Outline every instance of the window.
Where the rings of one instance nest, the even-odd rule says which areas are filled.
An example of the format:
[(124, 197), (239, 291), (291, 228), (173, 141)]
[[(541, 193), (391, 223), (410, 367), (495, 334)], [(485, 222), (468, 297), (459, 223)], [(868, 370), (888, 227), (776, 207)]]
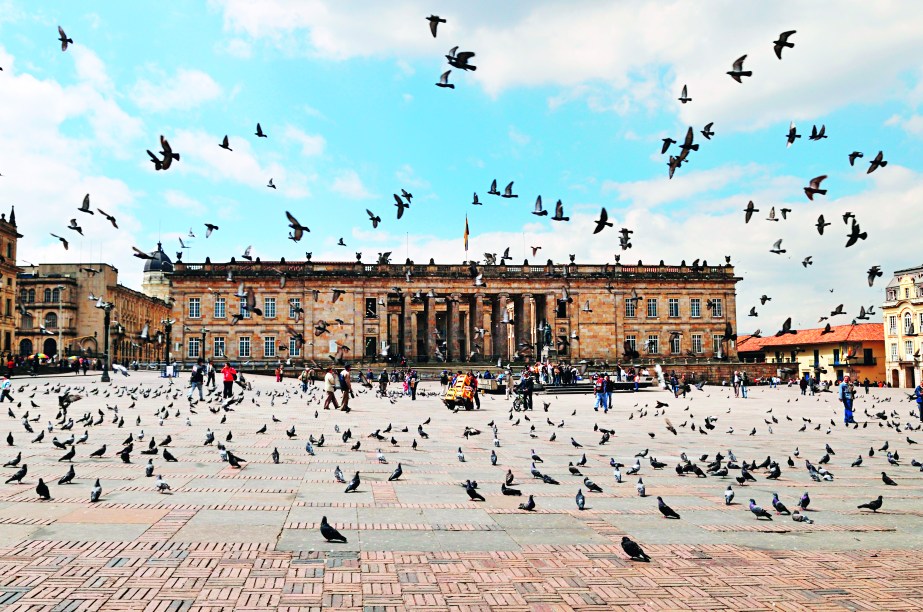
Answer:
[(226, 297), (215, 297), (214, 316), (216, 318), (226, 318)]
[(365, 298), (365, 318), (377, 318), (377, 308), (378, 306), (376, 298)]
[(251, 313), (246, 307), (246, 303), (247, 297), (241, 297), (239, 302), (240, 308), (240, 315), (245, 319), (251, 318)]
[(6, 299), (5, 308), (5, 316), (12, 316), (12, 300), (10, 299)]
[(912, 334), (914, 333), (912, 317), (911, 313), (907, 312), (904, 316), (904, 334)]
[(681, 353), (681, 339), (679, 335), (671, 335), (670, 340), (670, 352), (675, 355)]
[(912, 359), (913, 355), (913, 340), (905, 340), (905, 359)]
[(276, 314), (276, 297), (264, 297), (264, 303), (263, 314), (264, 318), (275, 318)]
[(289, 338), (289, 353), (291, 357), (297, 357), (301, 355), (301, 348), (296, 338)]
[(213, 339), (213, 354), (215, 358), (225, 357), (225, 338), (222, 336), (214, 336)]
[(909, 299), (910, 295), (909, 294), (909, 288), (904, 288), (904, 293), (905, 299)]
[(47, 287), (44, 291), (44, 297), (43, 301), (47, 303), (47, 302), (51, 302), (51, 289)]
[(555, 313), (556, 318), (567, 318), (567, 302), (564, 300), (558, 300), (556, 303), (556, 315)]
[(889, 335), (897, 335), (897, 318), (894, 314), (889, 317)]
[(299, 315), (298, 311), (301, 307), (301, 303), (300, 298), (291, 298), (289, 301), (290, 306), (289, 313), (289, 318), (295, 318)]
[(722, 345), (723, 335), (712, 335), (713, 345), (713, 351), (717, 354), (722, 352)]
[(637, 351), (637, 343), (635, 334), (628, 334), (625, 341), (632, 351)]
[(32, 329), (34, 323), (32, 315), (24, 314), (26, 315), (22, 315), (21, 322), (21, 327), (24, 329)]
[(636, 300), (632, 299), (626, 299), (625, 304), (625, 314), (626, 318), (632, 318), (636, 317)]
[(923, 312), (920, 312), (919, 314), (919, 318), (918, 329), (921, 329), (919, 330), (923, 331)]
[(723, 300), (719, 298), (712, 300), (712, 317), (723, 317)]
[(657, 310), (657, 298), (647, 298), (647, 317), (658, 317)]
[(6, 244), (7, 248), (6, 247), (7, 257), (9, 259), (13, 259), (13, 243), (11, 242)]
[(276, 338), (273, 336), (264, 337), (264, 357), (276, 357)]
[(655, 354), (659, 353), (659, 336), (654, 334), (648, 335), (647, 344), (647, 352)]
[(703, 351), (703, 339), (702, 334), (692, 334), (691, 337), (692, 349), (693, 353), (697, 354), (701, 354)]
[(60, 289), (56, 288), (52, 290), (52, 297), (51, 302), (56, 303), (60, 302), (61, 292), (60, 294)]
[(249, 337), (239, 337), (239, 344), (238, 357), (243, 358), (249, 358), (251, 355), (251, 342)]
[(680, 316), (679, 307), (679, 298), (669, 298), (668, 303), (668, 316), (672, 318), (676, 318)]
[(697, 318), (701, 317), (701, 298), (692, 298), (690, 301), (690, 314), (691, 318)]
[(896, 289), (887, 289), (886, 294), (886, 300), (889, 301), (893, 301), (897, 299), (897, 294)]
[(191, 297), (188, 301), (188, 316), (191, 318), (201, 318), (201, 299), (197, 297)]
[(56, 329), (58, 325), (58, 319), (56, 313), (46, 313), (44, 321), (44, 327), (52, 329)]
[(30, 303), (34, 303), (35, 301), (36, 294), (35, 289), (29, 289), (28, 294), (28, 302)]
[(200, 355), (200, 347), (201, 339), (197, 337), (193, 337), (188, 339), (188, 358), (198, 358)]

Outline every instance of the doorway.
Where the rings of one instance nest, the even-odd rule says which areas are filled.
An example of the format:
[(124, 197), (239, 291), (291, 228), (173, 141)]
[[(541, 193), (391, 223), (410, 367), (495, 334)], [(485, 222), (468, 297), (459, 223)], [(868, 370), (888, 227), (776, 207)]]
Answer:
[(906, 367), (906, 376), (905, 380), (907, 388), (915, 388), (916, 384), (915, 379), (915, 371), (913, 367)]

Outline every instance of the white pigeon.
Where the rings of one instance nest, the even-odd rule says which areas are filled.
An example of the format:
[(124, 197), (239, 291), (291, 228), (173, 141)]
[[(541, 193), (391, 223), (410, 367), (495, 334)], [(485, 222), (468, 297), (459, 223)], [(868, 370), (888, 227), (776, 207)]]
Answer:
[(156, 475), (156, 481), (155, 485), (157, 490), (161, 493), (172, 490), (170, 486), (167, 482), (163, 480), (161, 475)]
[(724, 493), (726, 505), (730, 505), (734, 497), (734, 492), (730, 484)]
[(459, 446), (457, 453), (457, 457), (459, 462), (465, 462), (465, 458), (461, 448)]
[(387, 461), (381, 449), (377, 449), (377, 459), (379, 463), (383, 464), (387, 463)]
[(646, 493), (646, 489), (644, 484), (641, 478), (639, 478), (636, 488), (639, 496), (641, 497), (645, 497)]
[(622, 481), (622, 475), (620, 470), (617, 466), (614, 470), (613, 474), (617, 483), (621, 483)]

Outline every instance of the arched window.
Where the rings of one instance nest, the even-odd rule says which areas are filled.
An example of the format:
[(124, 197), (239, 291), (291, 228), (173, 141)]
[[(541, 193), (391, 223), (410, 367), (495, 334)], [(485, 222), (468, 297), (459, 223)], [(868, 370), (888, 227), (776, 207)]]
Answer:
[(45, 288), (44, 291), (44, 296), (43, 301), (47, 303), (52, 301), (51, 300), (51, 289), (49, 288)]
[(21, 303), (26, 303), (28, 299), (28, 293), (26, 289), (22, 288), (20, 292), (20, 298), (19, 298)]
[(57, 303), (60, 301), (60, 290), (56, 287), (52, 292), (52, 302)]
[(24, 329), (32, 329), (34, 324), (33, 317), (30, 315), (26, 314), (22, 316), (21, 327)]
[(45, 327), (51, 329), (56, 329), (58, 325), (58, 321), (57, 314), (52, 312), (50, 312), (45, 315), (44, 324)]
[(30, 303), (34, 303), (35, 301), (36, 294), (35, 289), (29, 289), (28, 294), (28, 302)]
[(913, 325), (912, 315), (910, 312), (906, 312), (904, 316), (904, 333), (912, 333), (912, 329)]

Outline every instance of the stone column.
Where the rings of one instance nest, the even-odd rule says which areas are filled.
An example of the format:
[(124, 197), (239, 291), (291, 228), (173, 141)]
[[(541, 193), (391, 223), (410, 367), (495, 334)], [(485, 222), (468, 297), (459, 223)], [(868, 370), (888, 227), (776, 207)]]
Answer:
[(461, 361), (460, 330), (460, 312), (459, 310), (461, 295), (457, 293), (452, 293), (446, 301), (447, 309), (447, 352), (448, 350), (447, 360)]
[(433, 359), (436, 351), (436, 339), (435, 335), (436, 327), (436, 316), (435, 297), (424, 296), (424, 313), (425, 327), (424, 336), (426, 351), (426, 355), (428, 359)]
[[(494, 335), (495, 331), (494, 318), (493, 320), (495, 310), (493, 306), (493, 297), (480, 295), (478, 298), (480, 301), (480, 307), (483, 309), (483, 313), (477, 324), (485, 329), (485, 333), (483, 338), (482, 351), (483, 355), (493, 355), (495, 352), (494, 345), (495, 347)], [(484, 304), (484, 297), (487, 297), (487, 305)], [(486, 324), (482, 322), (486, 320)]]
[(509, 333), (508, 325), (502, 323), (503, 318), (503, 314), (506, 310), (509, 298), (509, 294), (505, 293), (501, 293), (497, 295), (495, 319), (497, 323), (494, 327), (493, 334), (494, 352), (498, 354), (504, 361), (508, 361), (510, 357), (509, 345), (508, 341)]
[[(468, 333), (468, 353), (475, 352), (481, 355), (487, 354), (486, 347), (486, 336), (477, 340), (475, 329), (483, 327), (483, 304), (482, 295), (478, 293), (468, 296), (469, 302)], [(481, 346), (480, 350), (475, 349), (475, 343)]]
[(516, 340), (519, 342), (525, 342), (532, 345), (532, 350), (533, 360), (538, 358), (537, 351), (535, 344), (535, 332), (534, 299), (532, 294), (522, 294), (522, 311), (521, 320), (522, 318), (520, 337)]
[(399, 328), (400, 341), (402, 345), (398, 352), (402, 352), (405, 357), (409, 359), (414, 357), (414, 353), (415, 339), (412, 334), (413, 329), (412, 318), (412, 296), (405, 292), (402, 296), (402, 308)]

